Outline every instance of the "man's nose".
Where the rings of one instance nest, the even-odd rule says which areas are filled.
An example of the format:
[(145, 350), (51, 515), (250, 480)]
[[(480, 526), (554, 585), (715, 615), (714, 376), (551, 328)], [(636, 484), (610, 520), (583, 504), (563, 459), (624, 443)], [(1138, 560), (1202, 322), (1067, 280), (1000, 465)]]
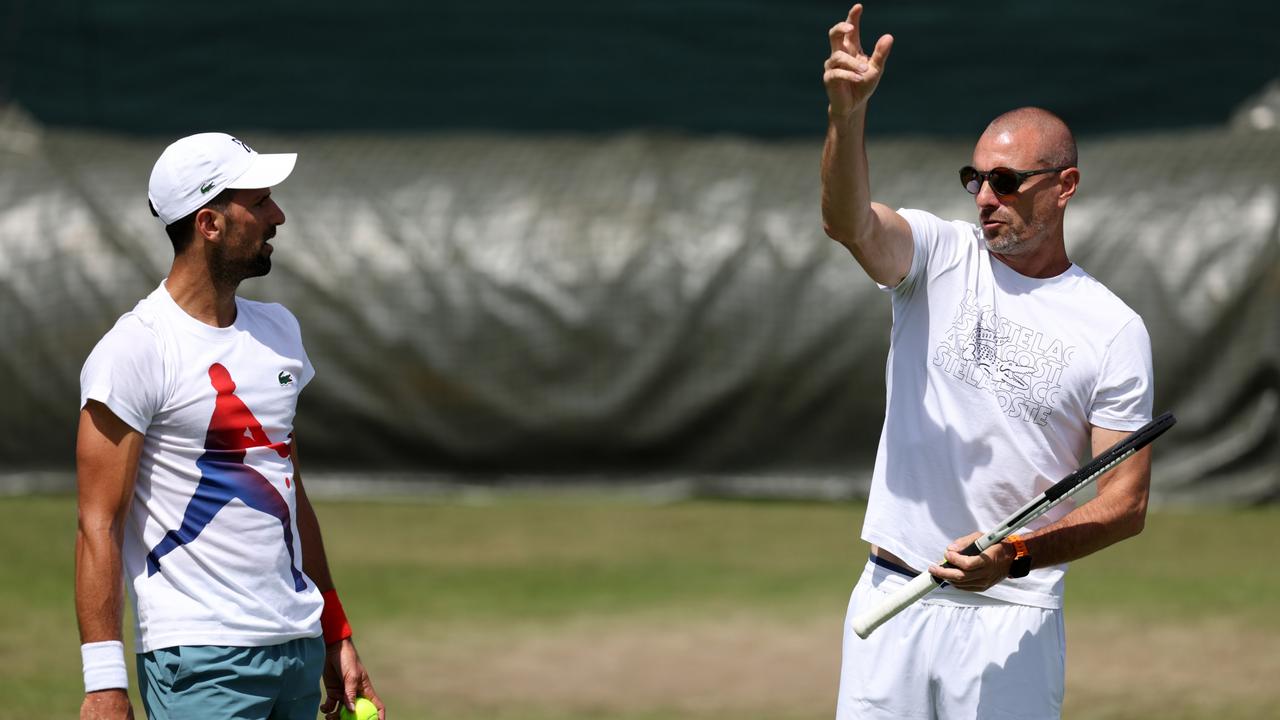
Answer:
[(975, 202), (979, 208), (992, 207), (997, 207), (1002, 204), (1000, 198), (992, 189), (989, 182), (988, 183), (985, 178), (980, 180), (981, 184), (978, 192), (975, 197)]
[(273, 216), (271, 219), (273, 225), (281, 225), (285, 223), (286, 219), (285, 215), (282, 209), (277, 202), (273, 199), (269, 201), (271, 202), (273, 212)]

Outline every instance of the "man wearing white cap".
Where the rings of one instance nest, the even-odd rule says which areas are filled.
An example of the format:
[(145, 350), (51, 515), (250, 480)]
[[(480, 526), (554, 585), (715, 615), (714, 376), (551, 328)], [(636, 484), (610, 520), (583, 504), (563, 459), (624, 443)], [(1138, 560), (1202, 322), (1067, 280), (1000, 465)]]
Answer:
[(317, 520), (300, 480), (293, 423), (298, 394), (314, 375), (294, 316), (281, 305), (254, 302), (235, 296), (240, 281), (270, 272), (271, 240), (286, 219), (270, 192), (292, 172), (296, 154), (258, 154), (238, 139), (222, 133), (203, 133), (178, 140), (163, 152), (152, 170), (148, 191), (152, 211), (164, 224), (176, 255), (166, 280), (118, 321), (93, 350), (82, 369), (77, 458), (80, 521), (76, 550), (76, 596), (86, 690), (80, 718), (133, 718), (121, 637), (123, 579), (134, 605), (139, 690), (150, 719), (315, 719), (322, 677), (327, 696), (321, 711), (334, 718), (341, 704), (353, 709), (356, 696), (368, 697), (386, 716), (354, 645), (328, 569)]

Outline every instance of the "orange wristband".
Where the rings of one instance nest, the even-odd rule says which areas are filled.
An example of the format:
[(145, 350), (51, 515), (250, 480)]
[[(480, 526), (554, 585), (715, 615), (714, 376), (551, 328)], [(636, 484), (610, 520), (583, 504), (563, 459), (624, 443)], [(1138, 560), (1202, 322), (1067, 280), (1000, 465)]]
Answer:
[(1018, 535), (1009, 535), (1004, 539), (1014, 545), (1016, 553), (1014, 560), (1027, 556), (1029, 554), (1024, 540)]
[(335, 590), (329, 590), (322, 593), (324, 601), (324, 606), (322, 611), (321, 620), (324, 642), (326, 646), (342, 640), (352, 636), (352, 631), (342, 605)]

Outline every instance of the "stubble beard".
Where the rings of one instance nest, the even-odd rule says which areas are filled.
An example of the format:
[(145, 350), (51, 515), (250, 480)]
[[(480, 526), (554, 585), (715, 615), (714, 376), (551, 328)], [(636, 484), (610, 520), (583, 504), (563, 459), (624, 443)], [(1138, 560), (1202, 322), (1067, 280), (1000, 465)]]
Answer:
[(1004, 225), (1004, 232), (991, 234), (984, 232), (987, 248), (991, 252), (1003, 255), (1016, 255), (1029, 251), (1029, 241), (1043, 234), (1045, 227), (1042, 223), (1033, 223), (1017, 231)]
[(1023, 239), (1020, 233), (1010, 230), (1004, 232), (986, 236), (986, 241), (987, 247), (990, 252), (1007, 255), (1016, 253), (1023, 245)]
[[(271, 268), (271, 258), (265, 251), (265, 242), (275, 235), (274, 228), (267, 233), (256, 254), (248, 257), (238, 258), (228, 258), (221, 245), (211, 260), (210, 272), (216, 283), (237, 287), (243, 280), (267, 275)], [(235, 232), (240, 228), (230, 228)]]

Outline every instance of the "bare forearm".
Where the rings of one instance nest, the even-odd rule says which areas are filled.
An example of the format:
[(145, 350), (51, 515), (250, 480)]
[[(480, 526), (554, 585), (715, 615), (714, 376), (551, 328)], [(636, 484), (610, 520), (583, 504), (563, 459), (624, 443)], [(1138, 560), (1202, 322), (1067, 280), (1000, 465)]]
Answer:
[(870, 55), (863, 50), (858, 31), (862, 10), (861, 4), (855, 4), (843, 22), (836, 23), (828, 32), (831, 53), (824, 65), (823, 81), (828, 95), (828, 129), (821, 165), (823, 223), (826, 234), (846, 247), (870, 278), (881, 284), (896, 286), (909, 271), (913, 249), (910, 226), (888, 207), (872, 204), (865, 141), (867, 103), (880, 81), (894, 39), (889, 35), (881, 36)]
[(825, 232), (833, 239), (852, 249), (857, 241), (870, 236), (870, 227), (875, 219), (871, 209), (868, 164), (865, 149), (865, 128), (866, 110), (865, 105), (844, 116), (830, 115), (821, 168), (822, 190), (821, 206)]
[(121, 546), (143, 440), (142, 434), (130, 428), (100, 403), (91, 400), (82, 411), (77, 437), (78, 528), (75, 551), (76, 610), (82, 643), (121, 639), (121, 624), (123, 613), (123, 579)]
[(301, 479), (297, 478), (298, 505), (297, 510), (297, 522), (302, 547), (303, 569), (307, 576), (311, 578), (321, 592), (335, 588), (329, 568), (318, 519), (307, 496)]
[[(1151, 449), (1147, 447), (1098, 480), (1098, 495), (1053, 524), (1024, 537), (1034, 567), (1045, 567), (1079, 559), (1141, 532), (1144, 526), (1150, 485)], [(1094, 427), (1091, 433), (1092, 449), (1095, 457), (1125, 437), (1125, 432)]]
[(296, 491), (296, 518), (303, 560), (303, 571), (316, 585), (322, 593), (335, 588), (328, 565), (318, 520), (305, 488), (300, 459), (297, 435), (291, 435), (289, 454), (293, 468), (293, 474)]
[(85, 643), (122, 639), (123, 600), (122, 563), (118, 536), (110, 531), (95, 528), (85, 529), (83, 522), (76, 541), (75, 602), (81, 642)]
[(824, 228), (827, 234), (847, 248), (865, 272), (875, 281), (890, 286), (897, 286), (910, 268), (913, 246), (910, 228), (905, 219), (886, 206), (872, 202), (864, 132), (866, 114), (864, 105), (843, 117), (831, 114), (822, 165), (822, 201)]
[(1145, 524), (1146, 496), (1140, 498), (1115, 494), (1100, 495), (1048, 527), (1024, 536), (1033, 567), (1043, 567), (1065, 563), (1080, 559), (1141, 532)]

